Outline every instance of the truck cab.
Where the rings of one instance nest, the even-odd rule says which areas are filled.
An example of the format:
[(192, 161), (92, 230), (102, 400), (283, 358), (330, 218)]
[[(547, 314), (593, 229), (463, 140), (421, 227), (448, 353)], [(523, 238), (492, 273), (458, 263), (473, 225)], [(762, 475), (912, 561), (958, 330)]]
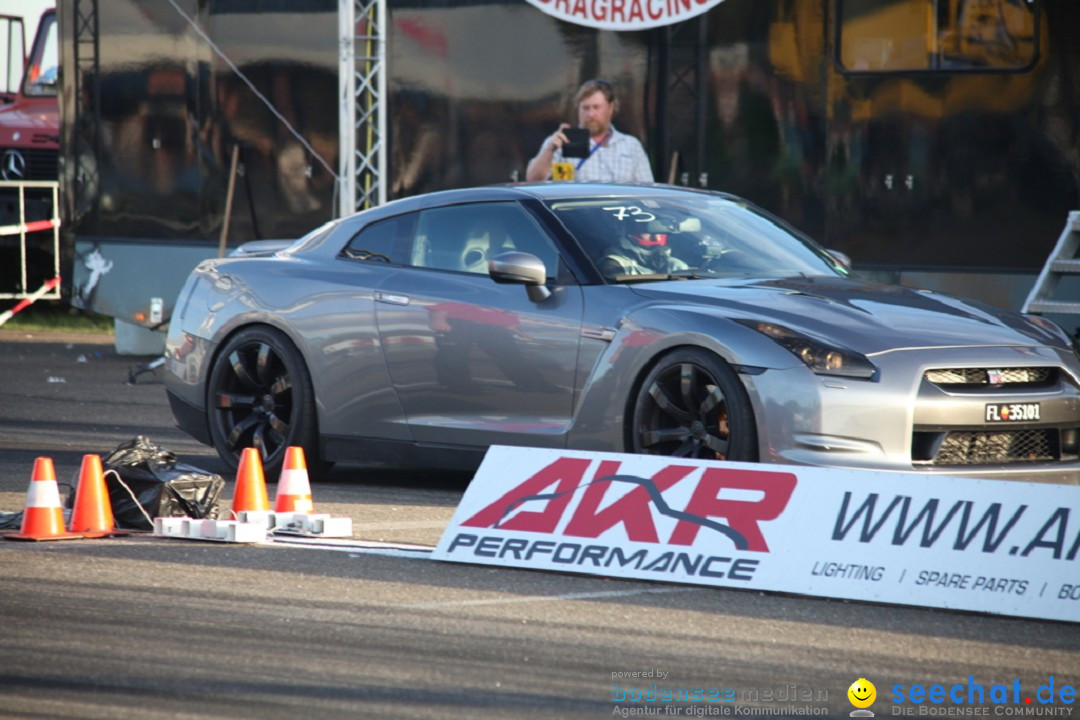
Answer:
[[(55, 194), (52, 189), (37, 184), (43, 180), (54, 184), (58, 179), (59, 120), (58, 103), (59, 70), (57, 18), (54, 7), (42, 12), (33, 43), (26, 53), (24, 21), (21, 17), (0, 15), (0, 161), (0, 229), (21, 226), (53, 217)], [(6, 297), (21, 296), (55, 275), (51, 233), (17, 234), (6, 231), (0, 234), (0, 293)]]
[[(41, 17), (35, 39), (24, 64), (24, 70), (14, 87), (0, 88), (0, 179), (11, 181), (20, 180), (56, 180), (59, 137), (57, 89), (58, 85), (58, 65), (56, 12), (50, 8)], [(12, 23), (10, 37), (16, 34), (22, 23)], [(10, 66), (6, 80), (11, 81), (15, 68)], [(8, 51), (9, 65), (17, 53)]]

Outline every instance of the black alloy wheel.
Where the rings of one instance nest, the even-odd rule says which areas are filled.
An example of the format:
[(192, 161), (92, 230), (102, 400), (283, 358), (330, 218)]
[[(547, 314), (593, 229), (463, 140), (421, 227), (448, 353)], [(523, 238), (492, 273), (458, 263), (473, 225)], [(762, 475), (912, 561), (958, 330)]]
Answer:
[(264, 472), (273, 477), (279, 474), (287, 446), (303, 447), (309, 471), (319, 464), (315, 426), (315, 409), (311, 383), (301, 355), (284, 334), (272, 328), (260, 326), (246, 329), (233, 336), (221, 350), (215, 361), (208, 386), (208, 409), (212, 441), (219, 455), (231, 468), (236, 469), (244, 448), (253, 447), (260, 451)]
[(684, 348), (663, 356), (646, 376), (637, 394), (632, 416), (631, 439), (633, 452), (687, 458), (754, 462), (758, 460), (757, 437), (753, 410), (744, 387), (730, 366), (712, 353), (698, 348)]

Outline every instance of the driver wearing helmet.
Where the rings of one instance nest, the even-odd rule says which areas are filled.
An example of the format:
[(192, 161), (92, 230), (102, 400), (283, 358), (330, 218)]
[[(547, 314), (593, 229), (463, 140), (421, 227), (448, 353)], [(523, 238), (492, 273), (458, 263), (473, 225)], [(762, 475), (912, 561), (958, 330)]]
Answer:
[(609, 278), (619, 275), (636, 275), (665, 274), (690, 268), (685, 262), (671, 255), (671, 249), (668, 245), (668, 237), (666, 233), (635, 233), (621, 240), (617, 246), (609, 247), (599, 262), (599, 269), (604, 276)]

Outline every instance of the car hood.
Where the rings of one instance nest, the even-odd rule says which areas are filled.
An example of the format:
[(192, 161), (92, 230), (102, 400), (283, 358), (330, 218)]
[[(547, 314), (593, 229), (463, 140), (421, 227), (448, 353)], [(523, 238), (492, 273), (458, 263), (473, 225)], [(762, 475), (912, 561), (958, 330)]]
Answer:
[(722, 309), (728, 317), (769, 321), (823, 340), (828, 340), (865, 355), (915, 348), (1037, 345), (1068, 348), (1064, 333), (1055, 333), (1033, 323), (1020, 314), (944, 294), (834, 277), (808, 277), (761, 280), (678, 280), (632, 286), (633, 292), (656, 301), (709, 306)]

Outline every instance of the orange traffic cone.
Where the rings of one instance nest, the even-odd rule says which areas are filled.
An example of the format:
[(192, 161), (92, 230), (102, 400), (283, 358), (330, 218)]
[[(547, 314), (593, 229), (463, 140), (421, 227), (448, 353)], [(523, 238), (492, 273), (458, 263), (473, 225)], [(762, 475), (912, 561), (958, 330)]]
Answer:
[(87, 538), (98, 538), (129, 533), (114, 528), (115, 522), (106, 485), (100, 456), (93, 454), (84, 455), (80, 472), (80, 479), (76, 491), (73, 511), (69, 523), (69, 530), (73, 533), (78, 533)]
[(281, 513), (293, 512), (300, 513), (313, 513), (314, 509), (310, 485), (303, 448), (296, 446), (287, 447), (283, 466), (278, 483), (274, 511)]
[(234, 515), (244, 511), (269, 511), (269, 500), (259, 451), (254, 448), (245, 448), (242, 454), (237, 473), (237, 482), (232, 507)]
[(55, 471), (51, 457), (38, 457), (35, 461), (32, 477), (27, 493), (25, 506), (20, 533), (5, 534), (4, 539), (37, 541), (46, 540), (80, 539), (83, 535), (66, 532)]

